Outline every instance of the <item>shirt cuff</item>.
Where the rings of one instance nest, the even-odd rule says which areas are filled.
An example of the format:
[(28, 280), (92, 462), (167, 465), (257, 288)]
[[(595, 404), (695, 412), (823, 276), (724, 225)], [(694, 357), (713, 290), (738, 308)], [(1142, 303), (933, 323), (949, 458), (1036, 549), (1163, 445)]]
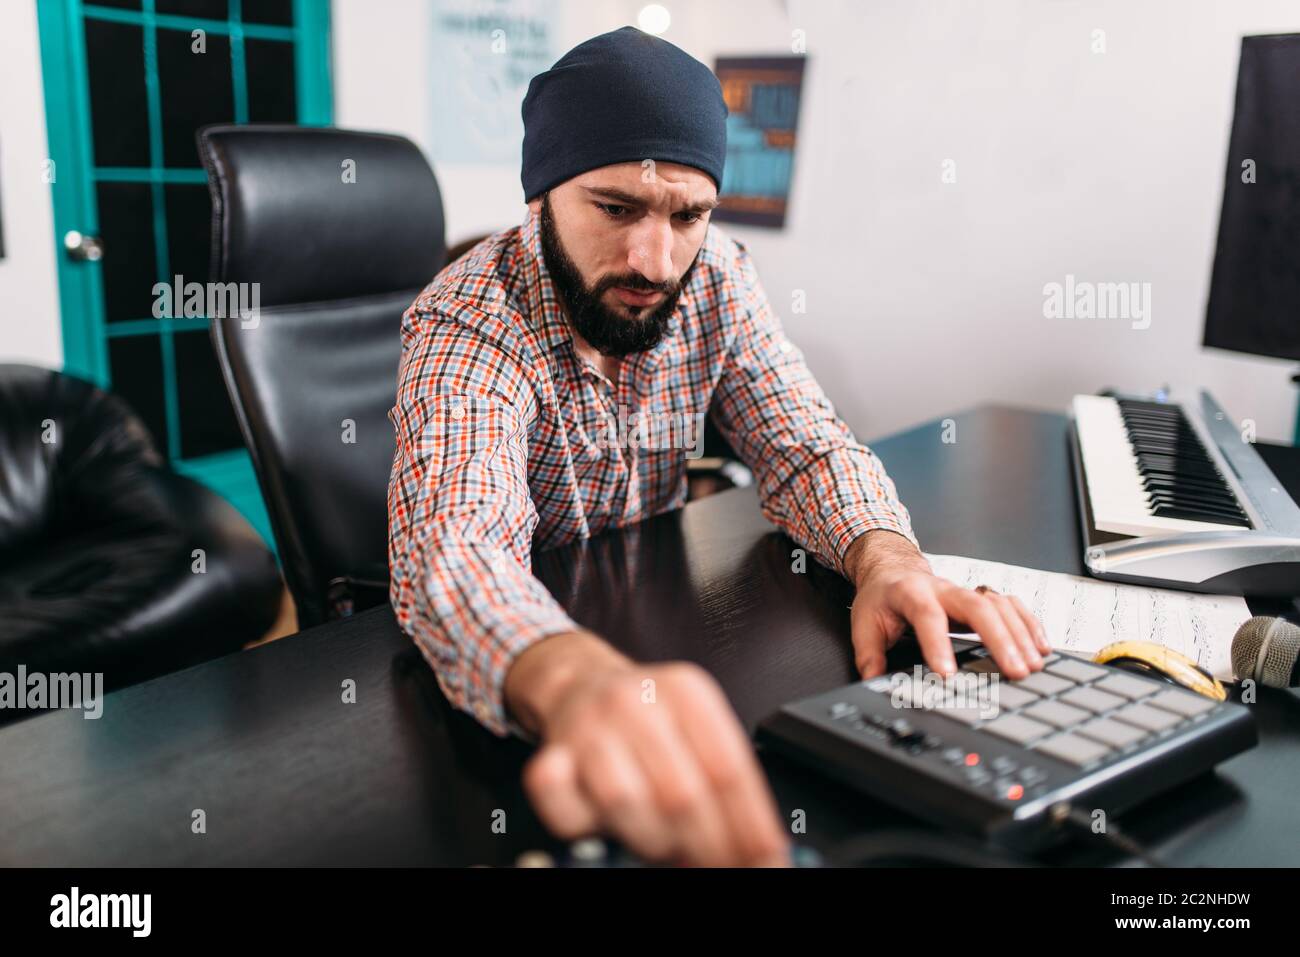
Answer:
[(845, 577), (845, 558), (850, 548), (857, 539), (867, 532), (881, 530), (896, 532), (907, 539), (920, 550), (919, 543), (914, 534), (906, 514), (901, 515), (877, 505), (859, 505), (836, 512), (825, 519), (822, 530), (830, 549), (830, 554), (834, 561), (834, 571)]
[(470, 713), (498, 737), (516, 736), (536, 744), (536, 739), (510, 718), (505, 704), (505, 685), (507, 674), (519, 655), (537, 643), (553, 635), (578, 630), (579, 626), (562, 611), (551, 613), (539, 608), (529, 608), (533, 615), (509, 615), (493, 623), (494, 634), (510, 636), (491, 649), (487, 660), (479, 659), (467, 693), (462, 700), (461, 707)]

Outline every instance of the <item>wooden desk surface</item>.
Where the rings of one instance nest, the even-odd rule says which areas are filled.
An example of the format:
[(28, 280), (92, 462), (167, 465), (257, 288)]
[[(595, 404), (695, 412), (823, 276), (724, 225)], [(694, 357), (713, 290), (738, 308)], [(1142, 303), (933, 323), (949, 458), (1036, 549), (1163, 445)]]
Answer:
[[(0, 865), (101, 865), (508, 864), (524, 849), (553, 846), (533, 817), (518, 782), (527, 746), (495, 737), (449, 707), (420, 655), (383, 608), (111, 694), (98, 721), (73, 712), (52, 713), (0, 730)], [(801, 576), (790, 572), (792, 543), (762, 519), (753, 491), (736, 489), (615, 534), (536, 556), (536, 571), (576, 618), (639, 658), (696, 660), (717, 675), (748, 727), (785, 701), (854, 679), (848, 641), (848, 585), (822, 568)], [(943, 444), (938, 421), (871, 443), (898, 484), (924, 548), (1077, 573), (1082, 570), (1063, 416), (1000, 408), (982, 408), (956, 416), (957, 443)], [(1174, 862), (1191, 865), (1296, 865), (1300, 860), (1295, 797), (1300, 788), (1300, 699), (1289, 692), (1266, 692), (1255, 708), (1262, 746), (1125, 816), (1126, 829)], [(763, 756), (782, 810), (804, 809), (807, 843), (824, 851), (852, 834), (916, 824), (906, 816), (769, 755)], [(1118, 858), (1100, 846), (1057, 852), (1051, 862), (1108, 863)], [(356, 683), (356, 704), (343, 703), (342, 686), (349, 679)], [(206, 834), (191, 831), (195, 808), (205, 812)], [(496, 811), (506, 812), (506, 834), (493, 833)], [(911, 664), (906, 648), (891, 663)]]

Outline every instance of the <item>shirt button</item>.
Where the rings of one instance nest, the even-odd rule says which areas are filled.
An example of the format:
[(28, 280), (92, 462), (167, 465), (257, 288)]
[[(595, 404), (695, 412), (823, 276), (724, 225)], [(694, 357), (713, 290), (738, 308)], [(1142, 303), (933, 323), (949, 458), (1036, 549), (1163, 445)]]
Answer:
[(462, 420), (465, 416), (465, 409), (461, 406), (458, 405), (453, 407), (450, 413), (451, 418), (455, 420)]
[(792, 352), (792, 344), (787, 340), (783, 340), (780, 344), (779, 351), (785, 354)]

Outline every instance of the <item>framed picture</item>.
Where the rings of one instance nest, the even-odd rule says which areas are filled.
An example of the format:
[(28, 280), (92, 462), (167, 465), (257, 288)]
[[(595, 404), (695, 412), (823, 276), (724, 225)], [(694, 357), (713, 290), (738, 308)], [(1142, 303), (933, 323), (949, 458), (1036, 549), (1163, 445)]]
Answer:
[(546, 0), (434, 0), (433, 11), (434, 56), (430, 62), (435, 136), (432, 149), (434, 162), (518, 164), (523, 135), (521, 108), (531, 77), (550, 68), (556, 57), (554, 39), (560, 19), (554, 4)]
[(766, 57), (718, 57), (715, 68), (729, 112), (726, 166), (720, 196), (721, 205), (712, 213), (714, 220), (780, 228), (784, 226), (790, 195), (805, 56), (770, 56)]

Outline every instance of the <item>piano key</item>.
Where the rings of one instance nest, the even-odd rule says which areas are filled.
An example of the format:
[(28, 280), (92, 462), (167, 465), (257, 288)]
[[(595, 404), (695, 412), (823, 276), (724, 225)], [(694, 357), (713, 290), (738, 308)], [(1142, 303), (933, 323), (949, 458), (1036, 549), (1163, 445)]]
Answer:
[(1206, 514), (1200, 511), (1192, 511), (1164, 506), (1159, 506), (1154, 509), (1154, 515), (1158, 517), (1198, 522), (1211, 522), (1215, 524), (1249, 528), (1250, 524), (1247, 520), (1226, 518)]
[(1174, 457), (1147, 453), (1137, 453), (1136, 458), (1140, 468), (1147, 468), (1156, 472), (1163, 472), (1175, 475), (1183, 475), (1199, 477), (1206, 480), (1213, 480), (1221, 477), (1217, 470), (1211, 465), (1203, 465), (1193, 462), (1175, 459)]
[(1171, 488), (1154, 487), (1145, 489), (1149, 500), (1194, 505), (1202, 505), (1236, 514), (1240, 514), (1240, 509), (1235, 500), (1210, 492), (1177, 487)]
[[(1241, 527), (1240, 520), (1228, 520), (1206, 516), (1196, 520), (1157, 514), (1145, 482), (1158, 483), (1157, 487), (1196, 492), (1209, 491), (1232, 492), (1216, 472), (1193, 475), (1180, 471), (1181, 461), (1175, 456), (1167, 456), (1169, 468), (1139, 467), (1138, 458), (1128, 434), (1122, 410), (1138, 408), (1110, 397), (1081, 395), (1074, 398), (1073, 410), (1085, 475), (1087, 493), (1095, 527), (1101, 531), (1138, 536), (1168, 534), (1193, 531), (1230, 530)], [(1167, 422), (1183, 422), (1178, 434), (1199, 444), (1199, 439), (1185, 423), (1177, 407), (1159, 407), (1152, 416)]]
[[(1220, 479), (1213, 480), (1190, 477), (1170, 477), (1154, 474), (1143, 476), (1143, 483), (1147, 488), (1156, 487), (1184, 488), (1201, 490), (1213, 493), (1222, 492), (1227, 489), (1226, 483)], [(1234, 501), (1236, 496), (1231, 496)]]
[(1166, 497), (1154, 497), (1148, 500), (1152, 512), (1158, 514), (1162, 508), (1184, 510), (1204, 516), (1208, 519), (1228, 521), (1243, 521), (1245, 517), (1240, 511), (1234, 508), (1227, 508), (1184, 498)]
[(1161, 504), (1198, 509), (1213, 513), (1219, 513), (1236, 518), (1243, 517), (1240, 509), (1233, 504), (1202, 496), (1176, 492), (1162, 491), (1148, 492), (1147, 502), (1153, 507), (1157, 504)]

